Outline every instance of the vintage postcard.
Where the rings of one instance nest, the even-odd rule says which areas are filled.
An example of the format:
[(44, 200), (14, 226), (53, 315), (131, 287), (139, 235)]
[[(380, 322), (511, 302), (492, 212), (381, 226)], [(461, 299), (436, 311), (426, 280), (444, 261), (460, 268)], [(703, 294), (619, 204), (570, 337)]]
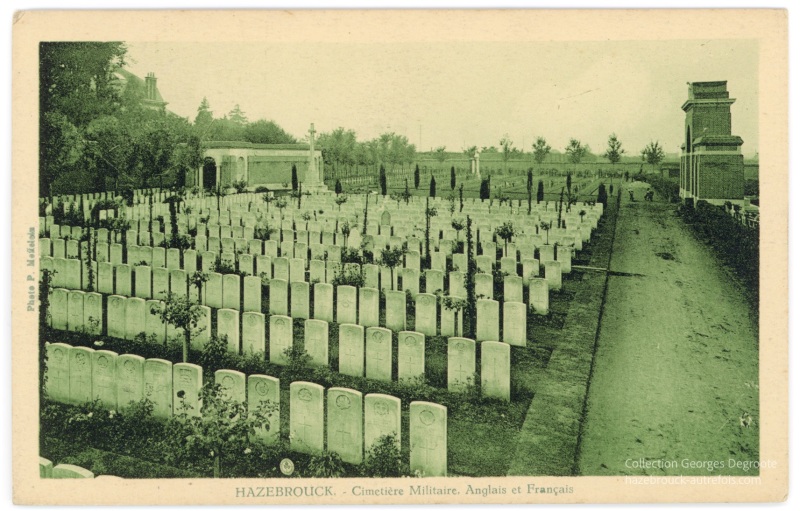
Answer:
[(788, 312), (787, 253), (788, 115), (787, 12), (765, 10), (31, 11), (16, 13), (13, 25), (13, 499), (19, 504), (350, 504), (696, 502), (775, 502), (788, 493)]

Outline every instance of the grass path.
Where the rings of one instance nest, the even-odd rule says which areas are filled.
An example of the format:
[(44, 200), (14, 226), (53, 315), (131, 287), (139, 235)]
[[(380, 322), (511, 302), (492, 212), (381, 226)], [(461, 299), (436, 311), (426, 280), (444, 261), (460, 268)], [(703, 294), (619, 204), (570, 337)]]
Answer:
[[(741, 291), (719, 265), (710, 249), (699, 242), (674, 214), (669, 204), (643, 201), (643, 187), (635, 189), (636, 202), (630, 202), (627, 189), (623, 193), (611, 270), (623, 273), (610, 276), (581, 439), (578, 464), (581, 475), (744, 474), (743, 470), (729, 467), (729, 460), (756, 461), (759, 453), (758, 350), (757, 320), (753, 318)], [(629, 460), (677, 461), (678, 467), (635, 468)], [(724, 468), (686, 468), (682, 460), (723, 462)]]

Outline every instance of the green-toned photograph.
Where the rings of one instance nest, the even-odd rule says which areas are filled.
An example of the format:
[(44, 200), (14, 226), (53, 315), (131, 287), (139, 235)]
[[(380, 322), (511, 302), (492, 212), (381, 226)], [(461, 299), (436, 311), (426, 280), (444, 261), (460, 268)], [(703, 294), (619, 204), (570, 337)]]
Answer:
[[(764, 182), (762, 42), (752, 36), (636, 39), (498, 40), (459, 38), (371, 41), (309, 37), (308, 41), (139, 38), (44, 38), (38, 41), (37, 167), (36, 302), (39, 473), (41, 479), (231, 480), (225, 497), (256, 505), (291, 497), (297, 503), (320, 499), (453, 502), (578, 500), (576, 481), (602, 475), (627, 486), (686, 484), (751, 484), (785, 460), (763, 455), (761, 325)], [(330, 480), (332, 486), (308, 486), (308, 478)]]

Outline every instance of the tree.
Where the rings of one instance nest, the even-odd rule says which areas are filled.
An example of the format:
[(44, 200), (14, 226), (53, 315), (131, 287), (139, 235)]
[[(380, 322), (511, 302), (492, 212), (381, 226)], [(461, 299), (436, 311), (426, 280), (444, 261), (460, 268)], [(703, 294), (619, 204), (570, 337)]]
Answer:
[(462, 182), (459, 188), (459, 200), (460, 204), (459, 208), (459, 212), (463, 212), (463, 190), (464, 186)]
[(476, 330), (476, 321), (477, 301), (475, 281), (475, 276), (478, 270), (475, 255), (474, 242), (471, 217), (467, 215), (466, 231), (467, 257), (467, 266), (464, 279), (464, 284), (467, 297), (467, 303), (464, 309), (465, 331), (465, 336), (470, 336), (475, 334)]
[(606, 151), (603, 156), (612, 164), (612, 173), (614, 169), (614, 165), (620, 161), (622, 156), (625, 152), (625, 150), (621, 148), (621, 142), (617, 138), (616, 134), (612, 133), (609, 137), (608, 142), (608, 147)]
[(494, 234), (505, 241), (505, 251), (507, 255), (507, 246), (509, 242), (515, 234), (514, 224), (510, 222), (504, 222), (503, 224), (495, 228)]
[[(251, 410), (246, 402), (241, 402), (233, 398), (223, 386), (213, 383), (207, 383), (202, 388), (196, 405), (187, 403), (185, 393), (181, 390), (177, 395), (181, 402), (178, 406), (177, 427), (182, 428), (180, 437), (183, 441), (182, 448), (194, 453), (211, 456), (214, 462), (213, 476), (218, 479), (222, 474), (221, 461), (224, 452), (246, 452), (252, 442), (257, 442), (260, 435), (278, 425), (271, 421), (278, 421), (277, 412), (280, 404), (268, 400), (262, 401)], [(201, 407), (197, 412), (190, 411), (197, 405)]]
[(434, 176), (432, 174), (429, 187), (429, 196), (432, 197), (436, 197), (436, 181)]
[(440, 164), (442, 163), (447, 159), (446, 148), (445, 146), (440, 146), (434, 149), (434, 157)]
[(245, 141), (253, 143), (264, 144), (292, 144), (298, 142), (295, 138), (282, 129), (278, 124), (270, 120), (261, 119), (244, 126), (243, 137)]
[(430, 268), (431, 255), (430, 254), (430, 228), (431, 218), (437, 216), (438, 212), (436, 208), (431, 208), (429, 205), (429, 198), (426, 198), (425, 217), (426, 222), (425, 227), (425, 267)]
[(604, 208), (607, 207), (607, 194), (606, 190), (605, 185), (601, 183), (598, 189), (597, 202), (603, 204)]
[(417, 164), (415, 165), (414, 178), (414, 183), (415, 189), (419, 190), (420, 178), (420, 174), (419, 165)]
[(199, 320), (205, 315), (200, 306), (191, 302), (187, 296), (181, 296), (170, 292), (165, 299), (163, 306), (151, 309), (151, 314), (159, 317), (163, 323), (171, 325), (184, 333), (182, 358), (184, 363), (188, 363), (189, 353), (189, 348), (192, 339), (202, 332), (203, 328), (199, 326)]
[(456, 184), (456, 172), (454, 166), (451, 166), (450, 173), (450, 184), (451, 190), (455, 190)]
[(490, 198), (490, 177), (482, 178), (480, 186), (479, 194), (480, 200), (486, 200)]
[(298, 178), (297, 169), (295, 164), (292, 164), (291, 171), (291, 187), (292, 191), (297, 191), (299, 187), (299, 183)]
[(381, 192), (381, 195), (386, 196), (387, 194), (387, 180), (385, 167), (381, 163), (379, 173), (379, 184)]
[(587, 145), (582, 145), (579, 139), (571, 138), (569, 143), (565, 149), (565, 153), (566, 152), (571, 163), (575, 164), (575, 168), (577, 169), (577, 166), (581, 161), (588, 153), (589, 149)]
[(507, 171), (507, 163), (512, 153), (513, 142), (511, 140), (507, 132), (501, 139), (499, 143), (502, 149), (502, 156), (504, 164), (504, 171)]
[(545, 221), (541, 221), (539, 225), (540, 230), (544, 230), (546, 234), (546, 241), (545, 245), (549, 245), (549, 235), (550, 225), (549, 223)]
[(532, 147), (533, 151), (533, 156), (535, 161), (538, 165), (542, 164), (551, 150), (551, 146), (548, 145), (544, 137), (537, 137)]
[(533, 175), (532, 170), (533, 169), (529, 168), (527, 174), (527, 180), (526, 187), (528, 198), (528, 214), (530, 215), (532, 208), (532, 197), (533, 179)]
[(198, 108), (194, 123), (195, 130), (201, 139), (207, 139), (210, 134), (210, 130), (213, 119), (213, 113), (210, 109), (209, 103), (206, 97), (204, 96)]
[(537, 191), (537, 204), (542, 203), (540, 202), (544, 200), (544, 184), (542, 180), (538, 180)]
[(404, 256), (407, 252), (407, 245), (403, 243), (403, 245), (390, 248), (385, 248), (381, 251), (381, 255), (378, 262), (379, 265), (386, 267), (390, 269), (391, 283), (391, 290), (394, 290), (395, 276), (395, 268), (402, 264)]
[(660, 165), (665, 156), (663, 150), (658, 141), (651, 141), (641, 152), (642, 160), (651, 165), (654, 170)]
[(457, 240), (456, 240), (458, 243), (460, 236), (460, 232), (465, 228), (465, 224), (463, 220), (456, 219), (452, 219), (451, 224), (452, 228), (456, 231), (457, 235)]
[(338, 195), (342, 193), (342, 186), (340, 181), (337, 177), (335, 184), (335, 193)]
[(233, 109), (229, 112), (228, 117), (229, 121), (239, 126), (243, 127), (248, 124), (248, 120), (244, 112), (240, 108), (239, 104), (236, 104)]

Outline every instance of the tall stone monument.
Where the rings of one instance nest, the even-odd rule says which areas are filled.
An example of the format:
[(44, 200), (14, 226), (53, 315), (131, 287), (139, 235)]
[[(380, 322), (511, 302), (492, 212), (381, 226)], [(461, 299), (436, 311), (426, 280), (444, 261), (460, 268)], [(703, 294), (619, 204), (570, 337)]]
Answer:
[(681, 108), (686, 113), (685, 122), (685, 142), (681, 145), (682, 152), (680, 166), (680, 194), (682, 199), (704, 200), (715, 205), (721, 205), (728, 201), (742, 204), (744, 196), (744, 163), (741, 148), (743, 141), (741, 137), (732, 135), (730, 107), (736, 100), (729, 97), (726, 80), (713, 82), (689, 82), (688, 98)]

